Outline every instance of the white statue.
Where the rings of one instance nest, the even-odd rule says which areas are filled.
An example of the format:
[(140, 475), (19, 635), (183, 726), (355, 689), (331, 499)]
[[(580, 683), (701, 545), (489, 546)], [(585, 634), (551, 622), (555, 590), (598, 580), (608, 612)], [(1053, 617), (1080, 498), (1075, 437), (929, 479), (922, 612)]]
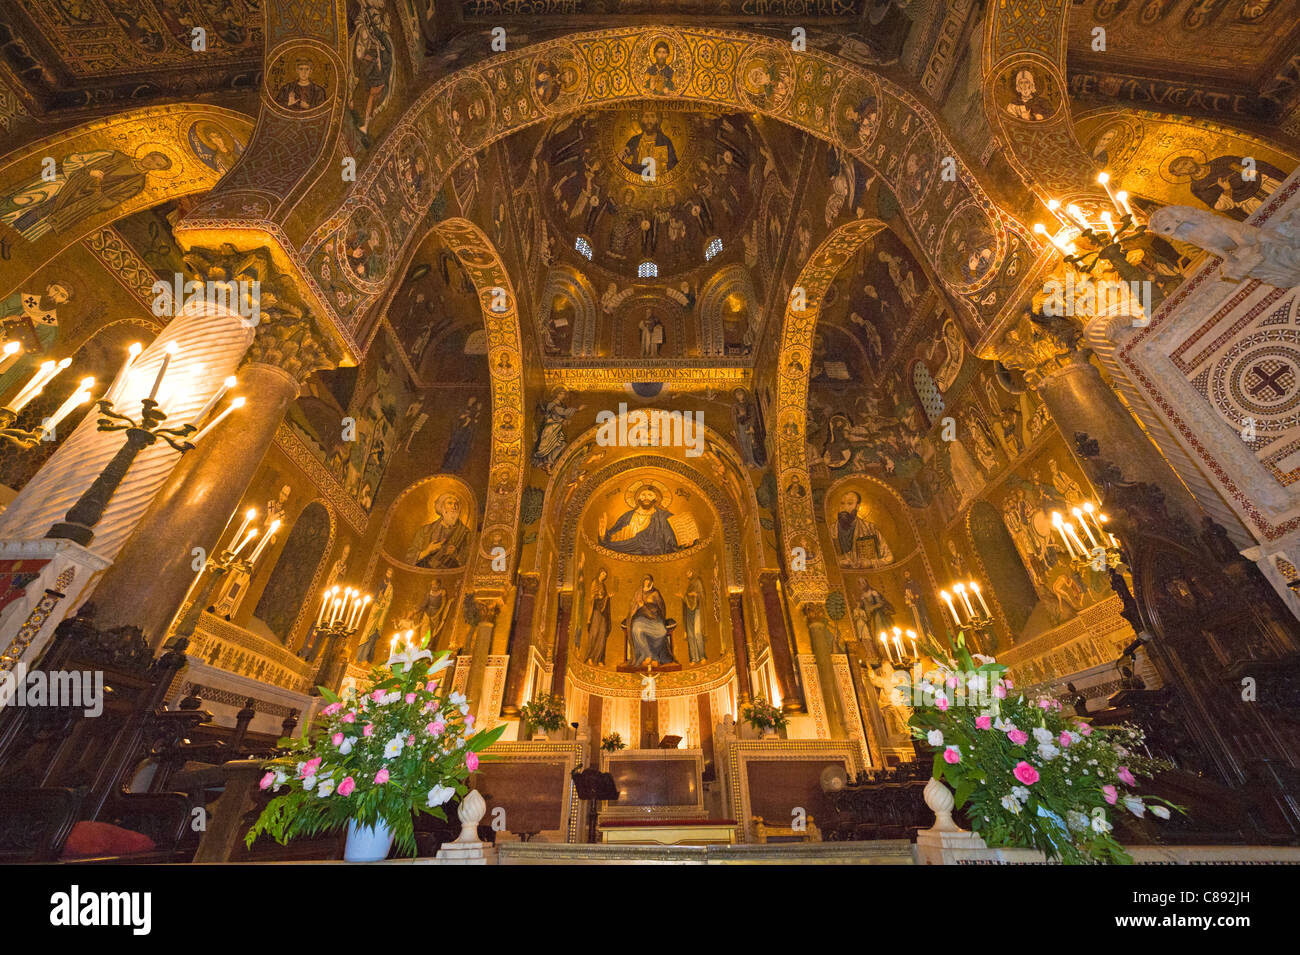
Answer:
[(1294, 211), (1277, 222), (1260, 228), (1208, 211), (1185, 206), (1168, 206), (1158, 210), (1151, 216), (1148, 229), (1155, 234), (1199, 247), (1223, 259), (1222, 272), (1224, 278), (1238, 281), (1250, 278), (1283, 289), (1300, 286), (1300, 211)]

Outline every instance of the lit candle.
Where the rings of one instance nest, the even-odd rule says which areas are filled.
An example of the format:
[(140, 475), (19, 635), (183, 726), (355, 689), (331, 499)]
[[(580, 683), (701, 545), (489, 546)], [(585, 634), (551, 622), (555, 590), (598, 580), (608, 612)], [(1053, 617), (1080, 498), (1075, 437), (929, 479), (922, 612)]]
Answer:
[(332, 603), (328, 626), (333, 627), (337, 621), (343, 601), (342, 597), (335, 597)]
[(56, 364), (52, 359), (41, 364), (34, 375), (9, 404), (10, 411), (18, 412), (41, 392), (44, 386), (60, 372), (71, 364), (72, 358), (66, 358)]
[(971, 590), (973, 591), (983, 610), (985, 618), (991, 618), (991, 613), (982, 595), (980, 587), (977, 582), (972, 581), (970, 585)]
[(1047, 207), (1063, 226), (1069, 227), (1069, 223), (1062, 215), (1060, 211), (1061, 203), (1055, 199), (1050, 199), (1047, 203)]
[(1054, 247), (1064, 255), (1071, 255), (1069, 245), (1055, 234), (1050, 232), (1040, 223), (1036, 223), (1032, 228), (1035, 233), (1043, 236), (1052, 243)]
[(178, 347), (175, 341), (169, 343), (165, 346), (163, 357), (156, 377), (148, 397), (149, 400), (156, 400), (159, 389), (172, 356), (177, 352)]
[(189, 443), (196, 446), (203, 438), (227, 416), (233, 411), (243, 406), (247, 400), (241, 396), (233, 399), (224, 410), (195, 435), (188, 439)]
[(1084, 512), (1078, 507), (1074, 507), (1071, 512), (1081, 526), (1093, 547), (1100, 546), (1084, 518)]
[(52, 432), (57, 425), (77, 406), (86, 402), (90, 397), (90, 389), (94, 384), (95, 380), (92, 376), (81, 380), (77, 390), (72, 393), (48, 420), (42, 424), (42, 431), (46, 433)]
[(232, 540), (238, 540), (242, 535), (252, 521), (256, 518), (257, 512), (255, 508), (250, 508), (245, 514), (244, 520), (242, 522)]
[(1065, 545), (1069, 558), (1074, 559), (1075, 555), (1070, 541), (1065, 532), (1063, 520), (1060, 512), (1053, 511), (1051, 517), (1052, 523)]
[(266, 534), (255, 549), (249, 559), (251, 563), (255, 563), (262, 552), (269, 544), (279, 527), (281, 523), (278, 519), (273, 521), (268, 529)]
[(893, 639), (894, 645), (897, 652), (899, 664), (903, 663), (905, 659), (901, 642), (901, 634), (896, 632)]
[(1119, 202), (1124, 214), (1132, 218), (1134, 214), (1132, 209), (1128, 201), (1129, 197), (1127, 191), (1120, 191), (1115, 194), (1115, 199)]
[(316, 627), (320, 627), (323, 622), (329, 599), (330, 591), (326, 590), (323, 595), (321, 606), (316, 623)]
[[(1101, 172), (1097, 178), (1098, 183), (1102, 185), (1115, 208), (1122, 214), (1123, 210), (1110, 183), (1110, 178), (1107, 172)], [(1103, 214), (1103, 219), (1107, 218), (1109, 214)]]
[(127, 357), (105, 396), (105, 400), (116, 402), (120, 396), (120, 391), (123, 386), (127, 375), (135, 360), (143, 349), (142, 343), (137, 342), (129, 345)]
[(353, 628), (360, 624), (362, 618), (372, 598), (368, 593), (363, 598), (356, 615), (356, 618), (353, 623)]
[(397, 646), (400, 634), (395, 634), (390, 641), (390, 656), (388, 662), (390, 666), (397, 654)]
[(1116, 235), (1116, 229), (1113, 223), (1111, 215), (1109, 211), (1103, 211), (1100, 216), (1105, 227), (1112, 238)]
[(966, 588), (964, 583), (956, 583), (953, 588), (954, 592), (960, 597), (964, 605), (968, 615), (968, 619), (974, 617), (973, 609), (969, 599), (965, 593)]
[(197, 425), (203, 421), (228, 390), (236, 384), (236, 379), (233, 375), (224, 379), (221, 386), (209, 399), (193, 418), (191, 422)]
[(1067, 213), (1080, 227), (1086, 231), (1092, 229), (1091, 224), (1083, 214), (1079, 207), (1075, 204), (1071, 204), (1066, 209)]
[(946, 590), (941, 590), (941, 598), (946, 602), (949, 609), (957, 626), (960, 627), (961, 625), (960, 621), (953, 605), (952, 599)]
[(886, 632), (881, 631), (879, 638), (885, 649), (886, 656), (892, 664), (893, 660), (893, 657)]
[(914, 630), (908, 629), (907, 634), (911, 643), (911, 659), (915, 660), (917, 657), (917, 635)]
[(1078, 547), (1082, 557), (1087, 557), (1089, 551), (1075, 531), (1071, 522), (1064, 522), (1064, 527), (1070, 537)]
[(239, 553), (252, 539), (258, 535), (258, 528), (252, 528), (242, 540), (237, 540), (231, 552), (232, 557), (237, 556)]
[(20, 342), (16, 340), (12, 340), (5, 344), (2, 352), (3, 358), (0, 358), (0, 372), (4, 372), (19, 359), (22, 346)]

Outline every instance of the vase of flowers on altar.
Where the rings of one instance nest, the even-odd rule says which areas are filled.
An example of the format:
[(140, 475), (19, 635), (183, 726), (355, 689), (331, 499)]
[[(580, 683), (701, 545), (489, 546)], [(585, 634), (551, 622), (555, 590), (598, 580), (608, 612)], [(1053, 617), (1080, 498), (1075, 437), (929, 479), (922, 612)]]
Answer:
[(563, 724), (565, 716), (565, 704), (562, 697), (547, 693), (539, 693), (520, 708), (520, 714), (523, 721), (532, 730), (532, 740), (546, 740), (549, 734), (558, 730)]
[(932, 785), (951, 785), (955, 809), (964, 807), (973, 829), (991, 847), (1037, 848), (1051, 860), (1067, 863), (1131, 863), (1131, 858), (1113, 836), (1112, 812), (1167, 819), (1181, 807), (1137, 792), (1138, 779), (1167, 767), (1144, 755), (1143, 732), (1131, 726), (1095, 727), (1084, 718), (1064, 712), (1061, 703), (1052, 697), (1035, 698), (1016, 691), (1005, 666), (988, 656), (968, 653), (960, 632), (947, 653), (933, 646), (924, 648), (934, 664), (914, 685), (903, 684), (894, 692), (911, 694), (905, 702), (914, 709), (909, 722), (913, 735), (934, 750)]
[(601, 749), (606, 752), (612, 753), (620, 751), (627, 747), (623, 740), (620, 733), (616, 731), (602, 737), (601, 744)]
[(414, 813), (426, 813), (446, 821), (445, 804), (469, 791), (464, 781), (479, 766), (479, 754), (497, 740), (505, 729), (505, 723), (489, 731), (477, 731), (465, 696), (450, 689), (441, 673), (453, 662), (445, 651), (435, 657), (426, 649), (412, 645), (409, 633), (394, 640), (392, 654), (384, 667), (375, 667), (364, 690), (343, 700), (323, 686), (319, 691), (327, 703), (311, 728), (311, 738), (280, 740), (287, 753), (268, 762), (259, 786), (275, 794), (245, 837), (248, 847), (264, 832), (283, 845), (291, 838), (347, 828), (346, 861), (378, 861), (386, 858), (394, 842), (401, 853), (415, 856)]
[(759, 731), (762, 738), (775, 738), (780, 730), (787, 726), (788, 720), (781, 710), (761, 696), (757, 696), (743, 708), (742, 715), (745, 722), (755, 729)]

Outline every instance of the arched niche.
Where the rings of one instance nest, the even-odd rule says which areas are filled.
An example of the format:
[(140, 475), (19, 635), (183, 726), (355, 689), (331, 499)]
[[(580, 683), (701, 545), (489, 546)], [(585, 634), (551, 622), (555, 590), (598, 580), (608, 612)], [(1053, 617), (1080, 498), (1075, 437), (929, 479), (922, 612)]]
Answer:
[(701, 350), (703, 355), (721, 357), (743, 357), (750, 354), (757, 340), (761, 306), (750, 271), (741, 264), (732, 264), (721, 269), (708, 280), (700, 292), (699, 316), (702, 331)]
[(1005, 620), (1013, 639), (1022, 633), (1039, 599), (1033, 580), (1024, 564), (1014, 540), (997, 510), (989, 501), (979, 500), (971, 506), (967, 520), (973, 548), (984, 570), (988, 583), (987, 591), (1000, 606)]
[(255, 608), (254, 616), (273, 635), (283, 643), (289, 643), (300, 610), (311, 603), (309, 591), (324, 559), (332, 537), (330, 513), (321, 502), (312, 502), (306, 506), (295, 522)]
[(538, 330), (544, 353), (549, 356), (589, 357), (596, 354), (597, 317), (598, 313), (594, 289), (586, 277), (566, 266), (555, 266), (548, 273), (538, 312)]
[(462, 571), (474, 557), (478, 526), (478, 507), (476, 495), (464, 481), (451, 475), (439, 474), (420, 480), (402, 492), (390, 509), (380, 536), (382, 554), (389, 562), (403, 570), (430, 574), (447, 571)]
[[(557, 564), (564, 567), (565, 555), (571, 555), (573, 641), (569, 649), (568, 674), (580, 690), (598, 695), (623, 697), (641, 684), (641, 672), (632, 668), (630, 627), (637, 597), (648, 575), (663, 601), (667, 619), (672, 662), (663, 662), (656, 694), (662, 697), (699, 694), (724, 685), (734, 674), (734, 648), (729, 594), (738, 588), (740, 551), (731, 532), (737, 508), (727, 493), (690, 468), (668, 458), (638, 454), (594, 476), (580, 487), (580, 500), (569, 502), (562, 515)], [(632, 534), (643, 495), (652, 496), (659, 515), (639, 534)], [(701, 639), (693, 653), (687, 621), (687, 597), (692, 591)], [(672, 547), (659, 546), (665, 541), (655, 533), (657, 529), (671, 529)], [(598, 647), (603, 634), (604, 652)]]

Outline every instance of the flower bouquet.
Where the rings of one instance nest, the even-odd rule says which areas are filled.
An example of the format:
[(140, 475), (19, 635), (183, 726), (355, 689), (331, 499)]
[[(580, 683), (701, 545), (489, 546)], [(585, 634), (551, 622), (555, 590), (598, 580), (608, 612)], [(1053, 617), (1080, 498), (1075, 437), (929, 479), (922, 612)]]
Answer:
[(788, 724), (788, 720), (778, 707), (770, 703), (762, 696), (758, 696), (743, 708), (742, 715), (745, 722), (759, 731), (770, 730), (776, 731), (784, 728)]
[(291, 752), (268, 762), (260, 788), (277, 793), (245, 836), (247, 845), (266, 832), (282, 845), (290, 838), (349, 827), (349, 839), (366, 830), (389, 836), (406, 855), (415, 855), (413, 812), (424, 812), (445, 820), (444, 803), (467, 792), (465, 780), (479, 765), (479, 753), (498, 740), (506, 725), (476, 733), (465, 695), (446, 691), (437, 675), (453, 662), (445, 652), (434, 658), (428, 650), (409, 648), (389, 659), (387, 667), (373, 669), (369, 686), (356, 697), (343, 700), (323, 687), (321, 693), (328, 703), (320, 713), (312, 739), (280, 740)]
[(1140, 818), (1149, 810), (1156, 818), (1167, 819), (1176, 806), (1154, 797), (1144, 798), (1135, 791), (1138, 775), (1150, 776), (1164, 765), (1143, 755), (1143, 734), (1135, 727), (1094, 728), (1084, 719), (1065, 713), (1057, 699), (1030, 699), (1015, 691), (1004, 667), (990, 657), (969, 654), (959, 638), (951, 656), (930, 648), (936, 667), (911, 688), (914, 712), (909, 722), (915, 736), (935, 749), (933, 776), (953, 786), (955, 807), (965, 807), (973, 828), (989, 846), (1032, 848), (1066, 864), (1133, 861), (1112, 834), (1111, 809), (1120, 807)]
[(621, 734), (617, 732), (613, 732), (601, 738), (601, 749), (606, 752), (616, 752), (625, 749), (626, 745), (622, 739)]
[(563, 725), (565, 714), (565, 706), (563, 698), (549, 693), (539, 693), (520, 708), (520, 714), (525, 723), (534, 728), (549, 732), (557, 730)]

